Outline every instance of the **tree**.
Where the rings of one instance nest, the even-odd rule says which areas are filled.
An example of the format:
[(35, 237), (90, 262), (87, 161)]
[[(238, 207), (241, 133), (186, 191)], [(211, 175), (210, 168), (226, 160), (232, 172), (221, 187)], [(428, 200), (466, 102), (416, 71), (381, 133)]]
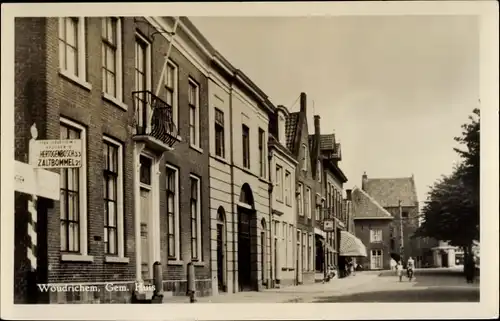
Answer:
[(473, 116), (469, 116), (470, 123), (462, 125), (462, 136), (453, 138), (462, 145), (465, 145), (465, 149), (454, 148), (462, 160), (454, 169), (452, 174), (448, 176), (443, 176), (432, 186), (423, 209), (423, 222), (413, 237), (431, 237), (438, 240), (449, 241), (451, 245), (463, 247), (467, 254), (471, 252), (472, 242), (479, 239), (479, 153), (480, 149), (479, 140), (480, 134), (479, 109), (473, 109)]

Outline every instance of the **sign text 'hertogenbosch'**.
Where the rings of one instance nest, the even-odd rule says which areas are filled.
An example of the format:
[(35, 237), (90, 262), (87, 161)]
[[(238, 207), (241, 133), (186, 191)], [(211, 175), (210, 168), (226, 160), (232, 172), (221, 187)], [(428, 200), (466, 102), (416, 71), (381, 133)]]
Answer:
[(34, 141), (33, 150), (32, 150), (34, 158), (33, 166), (39, 168), (70, 168), (81, 167), (82, 163), (82, 140), (78, 139), (71, 139), (69, 140), (38, 140)]

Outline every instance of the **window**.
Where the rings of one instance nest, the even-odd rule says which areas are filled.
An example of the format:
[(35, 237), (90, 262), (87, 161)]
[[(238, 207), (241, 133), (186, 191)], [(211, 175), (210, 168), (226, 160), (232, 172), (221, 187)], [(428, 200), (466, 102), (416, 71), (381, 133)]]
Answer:
[(193, 261), (201, 261), (201, 231), (200, 194), (200, 181), (198, 177), (191, 176), (190, 181), (190, 203), (191, 225), (191, 257)]
[(297, 203), (298, 214), (302, 216), (304, 215), (303, 208), (304, 210), (303, 193), (303, 188), (302, 184), (299, 183), (298, 186)]
[(275, 181), (276, 195), (276, 199), (277, 201), (282, 202), (283, 200), (283, 176), (282, 167), (278, 165), (276, 165), (276, 176)]
[(370, 242), (373, 243), (378, 243), (382, 242), (382, 230), (380, 229), (370, 229)]
[(306, 144), (303, 144), (302, 147), (302, 169), (303, 171), (307, 171), (308, 165), (308, 149)]
[(225, 147), (224, 126), (224, 113), (220, 110), (217, 108), (215, 108), (215, 155), (224, 158), (225, 156)]
[(286, 146), (286, 134), (285, 130), (286, 122), (285, 116), (281, 113), (279, 113), (278, 120), (279, 124), (278, 133), (279, 137), (279, 141), (282, 145)]
[(408, 218), (408, 212), (407, 211), (403, 211), (402, 214), (402, 218)]
[(249, 133), (249, 129), (246, 125), (242, 125), (242, 139), (243, 163), (243, 167), (249, 169), (250, 167), (250, 148)]
[(200, 143), (199, 130), (199, 87), (193, 79), (189, 79), (189, 90), (188, 92), (190, 116), (189, 118), (190, 138), (190, 145), (194, 146), (199, 147)]
[(265, 163), (266, 165), (265, 152), (266, 148), (265, 147), (265, 132), (260, 127), (259, 129), (259, 163), (260, 173), (260, 177), (264, 177), (266, 176), (266, 172), (265, 167), (266, 169)]
[(317, 174), (317, 178), (318, 182), (321, 182), (322, 180), (322, 167), (321, 160), (318, 160), (317, 163), (317, 170), (316, 168)]
[(86, 81), (85, 34), (85, 18), (81, 17), (61, 17), (59, 20), (59, 65), (61, 72), (71, 78), (77, 79), (82, 81)]
[(306, 192), (304, 206), (304, 212), (305, 212), (307, 217), (310, 218), (311, 218), (311, 191), (309, 187), (306, 187)]
[(302, 267), (302, 271), (303, 271), (307, 270), (308, 264), (307, 245), (307, 234), (304, 232), (302, 235), (302, 260), (303, 258)]
[(114, 17), (106, 17), (102, 19), (102, 89), (105, 95), (108, 95), (122, 101), (123, 97), (122, 86), (122, 48), (121, 19)]
[(320, 206), (318, 205), (316, 205), (315, 210), (315, 219), (316, 221), (320, 221), (321, 217), (320, 219)]
[(166, 67), (166, 74), (164, 80), (164, 84), (166, 92), (166, 97), (165, 101), (172, 109), (172, 119), (174, 124), (178, 127), (178, 98), (177, 94), (178, 90), (178, 67), (173, 61), (169, 60)]
[[(150, 89), (150, 47), (148, 42), (141, 36), (137, 33), (136, 37), (135, 50), (135, 91), (145, 91)], [(145, 103), (146, 97), (142, 94), (137, 96), (136, 95), (138, 109), (136, 111), (139, 125), (144, 131), (151, 125), (147, 123), (148, 117), (148, 107)]]
[(314, 238), (313, 234), (309, 234), (308, 250), (309, 262), (309, 271), (313, 271), (314, 269), (314, 261), (313, 242)]
[(293, 252), (294, 254), (293, 247), (294, 228), (294, 226), (290, 224), (289, 226), (288, 235), (289, 233), (288, 245), (288, 249), (289, 255), (288, 253), (289, 261), (289, 265), (288, 263), (289, 268), (293, 268), (294, 264), (294, 257)]
[(288, 265), (288, 237), (287, 224), (286, 222), (282, 222), (282, 241), (284, 254), (283, 258), (284, 257), (283, 267), (287, 267)]
[(123, 162), (122, 145), (118, 142), (104, 136), (103, 148), (104, 168), (103, 172), (104, 194), (104, 236), (105, 254), (124, 256), (123, 235), (124, 231), (123, 226), (123, 182), (122, 178), (123, 172)]
[(382, 269), (383, 267), (383, 263), (382, 250), (371, 250), (370, 253), (370, 261), (371, 269)]
[(64, 168), (60, 170), (60, 189), (61, 193), (60, 202), (60, 223), (61, 251), (69, 253), (87, 254), (87, 202), (86, 197), (87, 193), (86, 162), (86, 133), (84, 127), (66, 119), (61, 119), (60, 130), (60, 139), (80, 139), (82, 143), (82, 166), (79, 168)]
[(291, 174), (289, 171), (285, 171), (285, 184), (284, 188), (285, 192), (285, 201), (286, 205), (290, 206), (291, 204)]
[(166, 206), (167, 214), (167, 251), (168, 259), (173, 260), (178, 259), (179, 247), (179, 206), (178, 199), (179, 195), (178, 190), (178, 170), (171, 166), (167, 165), (166, 170), (166, 194), (167, 202)]

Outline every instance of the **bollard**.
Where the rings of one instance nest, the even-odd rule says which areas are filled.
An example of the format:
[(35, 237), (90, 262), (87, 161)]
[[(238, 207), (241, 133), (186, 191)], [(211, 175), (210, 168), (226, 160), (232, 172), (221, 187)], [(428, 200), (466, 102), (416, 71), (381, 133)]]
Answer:
[(157, 260), (153, 265), (153, 278), (154, 286), (153, 301), (156, 302), (161, 303), (163, 298), (163, 296), (162, 267), (161, 263)]
[(188, 295), (190, 299), (190, 303), (192, 303), (196, 302), (195, 297), (196, 286), (195, 285), (195, 271), (193, 262), (189, 262), (187, 266), (187, 295)]

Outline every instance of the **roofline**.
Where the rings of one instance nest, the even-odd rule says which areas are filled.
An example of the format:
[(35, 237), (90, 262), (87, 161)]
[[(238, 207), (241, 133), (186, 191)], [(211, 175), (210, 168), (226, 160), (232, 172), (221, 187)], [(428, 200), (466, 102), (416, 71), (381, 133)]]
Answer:
[(337, 173), (339, 177), (342, 181), (342, 183), (346, 183), (348, 180), (348, 179), (341, 169), (337, 165), (327, 158), (323, 158), (321, 159), (326, 160), (329, 165), (333, 170), (332, 173), (333, 171), (336, 175)]
[(299, 164), (298, 160), (295, 159), (290, 151), (278, 141), (276, 139), (275, 143), (274, 141), (269, 141), (268, 145), (269, 147), (274, 149), (275, 150), (281, 155), (282, 155), (289, 161), (296, 166)]
[(366, 192), (362, 189), (357, 186), (352, 187), (352, 191), (358, 190), (363, 194), (368, 197), (370, 201), (382, 210), (382, 212), (384, 212), (389, 216), (383, 217), (376, 217), (378, 218), (370, 217), (352, 217), (355, 219), (392, 219), (395, 217), (390, 213), (383, 207), (372, 197)]

